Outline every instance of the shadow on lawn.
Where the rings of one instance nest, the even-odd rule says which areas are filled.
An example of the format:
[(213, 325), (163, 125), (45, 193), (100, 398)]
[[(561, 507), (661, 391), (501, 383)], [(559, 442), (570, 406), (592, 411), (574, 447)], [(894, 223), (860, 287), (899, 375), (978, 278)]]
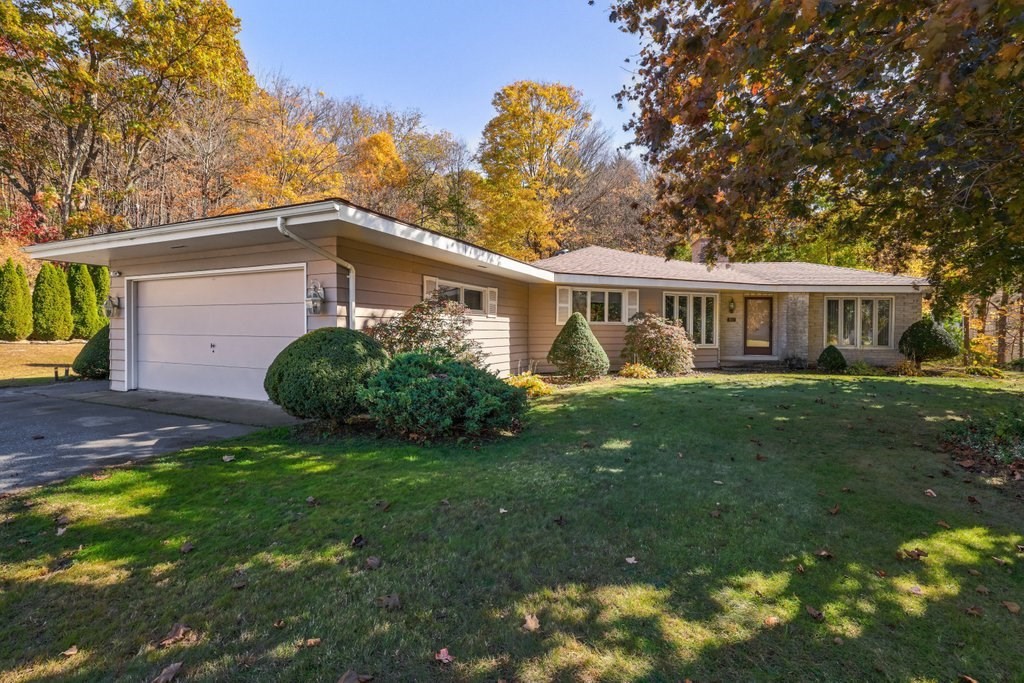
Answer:
[[(0, 644), (0, 669), (28, 682), (150, 678), (171, 661), (183, 661), (194, 680), (334, 680), (350, 666), (386, 680), (719, 680), (812, 678), (822, 680), (953, 678), (964, 672), (982, 680), (1012, 680), (1021, 623), (999, 609), (999, 599), (1020, 600), (1021, 581), (989, 557), (1008, 557), (1021, 536), (989, 530), (989, 525), (1012, 528), (1022, 506), (991, 483), (940, 477), (944, 458), (912, 444), (934, 445), (943, 421), (963, 405), (1001, 406), (1016, 397), (982, 387), (932, 384), (923, 393), (905, 381), (788, 378), (784, 384), (763, 381), (614, 384), (560, 395), (536, 409), (532, 426), (520, 440), (481, 448), (421, 448), (370, 439), (321, 444), (246, 440), (197, 450), (97, 482), (79, 478), (59, 487), (48, 504), (22, 509), (18, 498), (4, 502), (13, 519), (0, 527), (4, 564), (22, 568), (0, 587), (0, 643), (20, 643), (22, 652)], [(152, 646), (179, 620), (196, 629), (198, 640), (163, 650)], [(950, 492), (941, 511), (954, 528), (936, 530), (936, 503), (918, 494), (933, 478)], [(964, 501), (963, 488), (1004, 499), (981, 517)], [(404, 610), (388, 614), (373, 605), (374, 597), (400, 589)], [(65, 537), (53, 537), (53, 516), (64, 504), (73, 520)], [(980, 566), (993, 595), (977, 595), (966, 571)], [(445, 671), (430, 660), (439, 647), (450, 647), (457, 664)], [(366, 572), (359, 565), (370, 552), (386, 558), (382, 571)], [(540, 617), (541, 632), (527, 634), (519, 626), (531, 611)], [(896, 559), (901, 550), (927, 549), (924, 562)], [(77, 564), (47, 575), (63, 551)], [(237, 568), (244, 569), (249, 584), (237, 591), (230, 587)], [(355, 532), (368, 536), (368, 550), (348, 547)], [(318, 648), (296, 649), (297, 640), (321, 637)], [(74, 643), (82, 652), (65, 662), (58, 653)], [(94, 512), (111, 497), (121, 502), (116, 511)], [(964, 615), (966, 606), (983, 605), (981, 620)], [(820, 624), (806, 614), (807, 605), (826, 613)], [(396, 503), (389, 513), (374, 508), (377, 498)], [(837, 498), (844, 508), (837, 517), (825, 513)], [(178, 550), (186, 539), (197, 545), (187, 556)], [(852, 482), (857, 490), (843, 498), (839, 487)], [(835, 554), (830, 561), (814, 555), (822, 547)]]

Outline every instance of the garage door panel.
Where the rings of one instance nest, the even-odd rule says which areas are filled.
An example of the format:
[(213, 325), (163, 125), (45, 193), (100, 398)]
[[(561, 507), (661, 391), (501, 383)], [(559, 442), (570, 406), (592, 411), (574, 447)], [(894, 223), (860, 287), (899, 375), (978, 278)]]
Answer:
[(199, 277), (186, 277), (143, 281), (139, 283), (139, 306), (180, 306), (203, 305), (296, 303), (303, 300), (304, 290), (294, 287), (297, 271), (272, 271)]
[(305, 318), (304, 308), (297, 304), (278, 304), (256, 305), (243, 305), (199, 306), (176, 307), (168, 306), (138, 308), (137, 315), (139, 334), (161, 335), (275, 336), (299, 336), (304, 332)]
[(138, 378), (140, 388), (156, 388), (163, 391), (191, 394), (212, 395), (257, 400), (266, 400), (267, 396), (262, 387), (266, 371), (262, 369), (220, 367), (216, 372), (215, 392), (210, 391), (210, 368), (205, 366), (158, 363), (138, 361)]
[(153, 362), (234, 367), (266, 368), (284, 347), (293, 341), (294, 337), (199, 336), (141, 335), (138, 339), (138, 358)]
[(134, 356), (136, 371), (136, 385), (140, 388), (184, 393), (266, 400), (263, 384), (266, 370), (281, 349), (307, 330), (304, 303), (305, 278), (303, 270), (289, 270), (198, 276), (138, 282), (136, 289)]

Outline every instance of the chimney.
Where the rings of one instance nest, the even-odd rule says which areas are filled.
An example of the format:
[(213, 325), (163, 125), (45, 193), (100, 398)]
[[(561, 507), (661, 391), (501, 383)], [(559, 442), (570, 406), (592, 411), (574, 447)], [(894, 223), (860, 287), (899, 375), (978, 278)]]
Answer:
[[(691, 259), (693, 263), (706, 263), (705, 252), (706, 248), (710, 241), (709, 238), (698, 236), (691, 240)], [(720, 254), (717, 258), (717, 264), (724, 264), (729, 262), (728, 256), (724, 254)]]

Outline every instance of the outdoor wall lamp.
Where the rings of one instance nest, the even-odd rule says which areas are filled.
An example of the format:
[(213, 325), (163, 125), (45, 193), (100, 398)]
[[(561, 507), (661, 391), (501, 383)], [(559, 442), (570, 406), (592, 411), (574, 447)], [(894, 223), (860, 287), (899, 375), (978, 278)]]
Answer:
[(307, 313), (315, 315), (320, 313), (325, 300), (325, 293), (320, 281), (315, 280), (310, 283), (310, 287), (306, 291), (306, 296), (305, 300)]
[(112, 318), (116, 316), (121, 309), (120, 297), (108, 296), (103, 305), (103, 310), (107, 318)]
[(729, 313), (734, 313), (736, 308), (736, 304), (734, 298), (730, 297), (728, 304), (728, 309)]

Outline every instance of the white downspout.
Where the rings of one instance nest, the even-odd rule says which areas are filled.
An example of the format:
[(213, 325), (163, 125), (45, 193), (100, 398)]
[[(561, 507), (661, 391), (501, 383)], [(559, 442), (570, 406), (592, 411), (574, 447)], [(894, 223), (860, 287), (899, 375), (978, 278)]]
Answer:
[(286, 218), (280, 215), (277, 219), (277, 229), (283, 236), (294, 241), (304, 247), (333, 262), (347, 269), (348, 275), (347, 328), (356, 330), (356, 318), (355, 314), (356, 304), (356, 270), (354, 265), (331, 253), (316, 244), (293, 233), (286, 228)]

